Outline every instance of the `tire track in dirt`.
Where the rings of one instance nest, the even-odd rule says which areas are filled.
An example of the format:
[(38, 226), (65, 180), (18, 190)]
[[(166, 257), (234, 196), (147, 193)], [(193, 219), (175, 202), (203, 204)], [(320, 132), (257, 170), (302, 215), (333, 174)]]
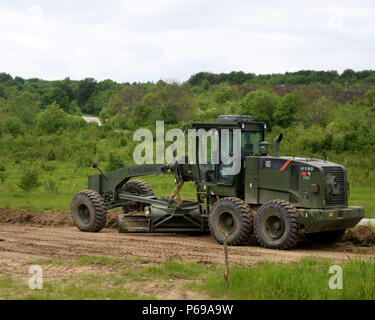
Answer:
[[(212, 263), (223, 263), (223, 247), (208, 235), (193, 236), (177, 234), (119, 234), (116, 230), (106, 229), (99, 233), (86, 233), (80, 232), (74, 227), (37, 227), (8, 224), (0, 224), (0, 238), (4, 240), (0, 242), (0, 266), (4, 266), (10, 258), (14, 263), (42, 259), (51, 259), (64, 258), (73, 259), (85, 255), (99, 255), (124, 259), (124, 264), (127, 260), (137, 257), (147, 262), (154, 263), (161, 262), (165, 260), (190, 261), (207, 264)], [(337, 261), (342, 261), (356, 257), (375, 257), (375, 250), (371, 248), (361, 248), (343, 244), (338, 244), (331, 246), (322, 246), (318, 247), (304, 246), (288, 251), (284, 251), (265, 249), (258, 246), (238, 247), (229, 247), (229, 260), (231, 264), (252, 264), (266, 260), (272, 262), (289, 262), (296, 261), (304, 257), (328, 258)]]
[[(120, 234), (115, 228), (117, 224), (117, 214), (112, 212), (108, 217), (107, 228), (98, 233), (87, 233), (78, 231), (73, 225), (71, 215), (67, 212), (43, 212), (19, 210), (0, 209), (0, 275), (10, 274), (26, 281), (30, 276), (28, 272), (31, 263), (42, 263), (43, 275), (46, 280), (67, 279), (73, 276), (91, 274), (120, 274), (124, 269), (129, 268), (137, 269), (150, 264), (161, 263), (167, 260), (196, 262), (203, 264), (210, 264), (214, 263), (223, 264), (224, 258), (223, 246), (219, 245), (210, 235), (162, 234)], [(229, 247), (229, 265), (240, 264), (255, 264), (262, 261), (281, 263), (293, 262), (306, 257), (327, 258), (339, 263), (349, 259), (358, 258), (375, 258), (375, 247), (360, 247), (345, 243), (339, 243), (329, 246), (314, 246), (306, 244), (302, 244), (290, 251), (284, 251), (265, 249), (257, 245), (242, 247)], [(171, 282), (153, 279), (152, 281), (130, 282), (126, 285), (135, 291), (157, 296), (163, 299), (189, 299), (208, 298), (196, 293), (187, 291), (183, 287), (184, 280), (174, 278)], [(83, 255), (104, 256), (121, 260), (119, 264), (110, 264), (92, 263), (88, 265), (80, 265), (74, 262)], [(64, 259), (63, 264), (52, 260)]]
[[(60, 280), (82, 275), (93, 274), (103, 275), (110, 274), (119, 274), (127, 268), (140, 268), (144, 265), (156, 263), (161, 263), (166, 260), (183, 261), (190, 261), (205, 264), (217, 263), (222, 264), (224, 259), (223, 248), (209, 235), (194, 236), (182, 234), (121, 234), (114, 229), (104, 229), (98, 233), (84, 233), (73, 227), (28, 226), (17, 224), (0, 224), (0, 257), (0, 275), (9, 274), (25, 280), (25, 285), (30, 276), (28, 272), (31, 262), (36, 263), (43, 261), (43, 277), (47, 280)], [(318, 247), (304, 246), (288, 251), (270, 250), (258, 246), (238, 247), (229, 247), (229, 261), (231, 265), (238, 264), (253, 264), (266, 260), (272, 262), (293, 262), (305, 257), (329, 258), (336, 262), (340, 262), (354, 258), (375, 258), (375, 248), (362, 248), (341, 243), (333, 246), (322, 246)], [(190, 292), (183, 288), (184, 281), (175, 279), (171, 282), (158, 280), (135, 282), (127, 283), (129, 289), (146, 294), (154, 295), (162, 299), (207, 299), (202, 293)], [(110, 265), (95, 263), (81, 266), (74, 263), (77, 259), (84, 255), (104, 256), (119, 259), (120, 264)], [(64, 259), (67, 263), (48, 262), (48, 259)]]

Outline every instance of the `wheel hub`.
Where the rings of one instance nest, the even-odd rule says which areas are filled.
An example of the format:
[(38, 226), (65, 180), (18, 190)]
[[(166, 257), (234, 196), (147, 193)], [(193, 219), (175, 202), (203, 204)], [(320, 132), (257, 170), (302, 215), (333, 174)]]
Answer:
[(281, 238), (284, 233), (285, 229), (285, 227), (283, 219), (277, 214), (270, 214), (264, 221), (263, 226), (263, 230), (267, 237), (273, 240), (275, 240)]
[(232, 233), (235, 229), (235, 224), (236, 226), (235, 220), (231, 212), (230, 212), (225, 211), (221, 213), (218, 220), (218, 224), (219, 228), (224, 234), (228, 234)]
[(80, 219), (83, 223), (88, 223), (90, 220), (90, 216), (91, 218), (90, 212), (88, 208), (85, 204), (80, 204), (78, 208), (78, 215)]

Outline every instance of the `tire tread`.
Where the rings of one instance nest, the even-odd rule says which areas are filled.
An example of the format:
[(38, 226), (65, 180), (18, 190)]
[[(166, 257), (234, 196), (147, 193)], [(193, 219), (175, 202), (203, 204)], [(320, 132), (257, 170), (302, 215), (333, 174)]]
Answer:
[[(106, 223), (106, 210), (105, 206), (104, 201), (100, 194), (93, 190), (87, 189), (81, 191), (76, 194), (72, 201), (71, 206), (71, 211), (74, 221), (76, 225), (81, 231), (86, 232), (98, 232), (103, 229)], [(79, 196), (83, 196), (89, 199), (89, 200), (93, 206), (94, 210), (94, 223), (90, 227), (86, 228), (81, 228), (76, 224), (76, 219), (73, 213), (74, 208), (73, 207), (75, 204), (75, 199)]]

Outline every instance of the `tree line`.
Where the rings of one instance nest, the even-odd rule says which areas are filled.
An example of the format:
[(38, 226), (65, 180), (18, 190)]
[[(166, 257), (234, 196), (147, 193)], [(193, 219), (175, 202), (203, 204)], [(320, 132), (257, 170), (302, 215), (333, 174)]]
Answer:
[[(373, 76), (373, 72), (345, 72), (339, 76), (337, 72), (328, 72), (327, 77), (335, 80), (303, 83), (283, 84), (284, 79), (296, 74), (311, 78), (320, 71), (282, 74), (283, 81), (263, 84), (237, 80), (245, 77), (244, 73), (229, 73), (219, 81), (212, 83), (208, 80), (213, 74), (199, 73), (184, 83), (168, 83), (164, 81), (139, 83), (117, 83), (111, 80), (97, 81), (91, 77), (77, 81), (68, 78), (56, 81), (47, 81), (39, 79), (23, 79), (0, 72), (0, 150), (0, 163), (21, 163), (25, 161), (74, 161), (77, 166), (86, 166), (91, 161), (107, 162), (113, 166), (120, 160), (131, 164), (134, 145), (131, 134), (141, 126), (153, 129), (157, 120), (164, 120), (167, 127), (181, 127), (191, 121), (214, 121), (219, 114), (239, 114), (252, 115), (255, 121), (264, 121), (267, 125), (269, 141), (280, 132), (285, 133), (281, 150), (283, 154), (317, 155), (325, 156), (353, 167), (351, 171), (360, 184), (375, 180), (375, 173), (372, 169), (372, 164), (375, 160), (375, 86), (368, 83), (362, 85), (358, 82)], [(87, 123), (80, 118), (82, 114), (98, 115), (102, 119), (103, 127)], [(194, 77), (204, 79), (199, 82), (191, 82)], [(347, 85), (341, 81), (345, 78), (349, 79)], [(264, 76), (271, 80), (274, 75)]]

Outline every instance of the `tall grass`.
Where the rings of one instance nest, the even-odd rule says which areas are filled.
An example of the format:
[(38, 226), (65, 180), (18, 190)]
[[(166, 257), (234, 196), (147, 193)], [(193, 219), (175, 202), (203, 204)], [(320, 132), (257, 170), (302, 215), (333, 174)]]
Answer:
[(123, 270), (118, 274), (98, 275), (88, 274), (57, 281), (45, 281), (43, 290), (30, 290), (26, 283), (10, 276), (0, 276), (0, 299), (151, 299), (155, 297), (142, 294), (142, 290), (138, 293), (134, 293), (130, 288), (137, 282), (137, 287), (142, 288), (142, 283), (147, 284), (154, 282), (167, 281), (174, 284), (174, 288), (181, 291), (187, 290), (201, 292), (203, 296), (216, 299), (267, 300), (321, 300), (338, 299), (371, 300), (375, 299), (375, 260), (352, 260), (338, 265), (342, 268), (342, 289), (331, 289), (329, 285), (330, 278), (336, 274), (329, 272), (330, 267), (338, 264), (329, 260), (306, 258), (297, 262), (276, 264), (271, 262), (262, 262), (255, 265), (243, 265), (230, 267), (229, 274), (229, 286), (227, 291), (224, 279), (224, 269), (222, 265), (212, 264), (208, 265), (191, 262), (166, 261), (161, 264), (151, 265), (139, 264), (135, 260), (125, 266), (121, 266), (123, 261), (119, 259), (112, 259), (104, 257), (83, 256), (76, 260), (52, 260), (40, 261), (39, 264), (70, 264), (75, 267), (90, 264), (116, 265)]
[(31, 290), (25, 281), (21, 281), (10, 276), (0, 276), (0, 299), (44, 300), (73, 300), (96, 299), (105, 300), (109, 299), (114, 300), (128, 300), (151, 299), (155, 299), (155, 297), (134, 292), (128, 289), (126, 281), (123, 277), (112, 275), (97, 275), (90, 274), (86, 275), (76, 276), (68, 279), (49, 281), (44, 281), (42, 290)]
[(268, 300), (283, 299), (301, 300), (322, 299), (367, 299), (371, 300), (375, 299), (375, 260), (367, 261), (353, 260), (341, 265), (343, 272), (343, 289), (330, 289), (328, 282), (330, 277), (334, 275), (329, 273), (329, 267), (335, 263), (329, 261), (310, 259), (302, 259), (298, 263), (288, 264), (275, 264), (268, 262), (263, 263), (257, 266), (238, 266), (230, 269), (229, 280), (229, 286), (227, 294), (225, 286), (224, 277), (219, 277), (216, 275), (210, 275), (207, 280), (197, 286), (215, 298), (244, 299), (264, 299)]

